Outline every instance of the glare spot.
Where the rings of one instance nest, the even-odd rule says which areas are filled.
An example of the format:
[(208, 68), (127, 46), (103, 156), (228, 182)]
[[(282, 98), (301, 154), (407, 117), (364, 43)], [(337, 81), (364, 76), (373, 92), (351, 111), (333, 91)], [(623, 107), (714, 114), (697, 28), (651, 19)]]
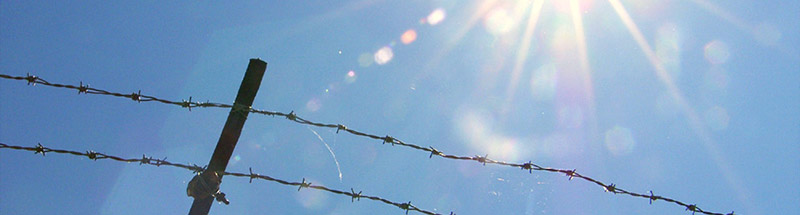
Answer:
[(338, 54), (341, 55), (342, 54), (342, 50), (338, 50)]
[(722, 64), (726, 62), (730, 56), (729, 48), (725, 43), (717, 40), (714, 40), (705, 45), (704, 50), (704, 54), (706, 59), (713, 64)]
[(781, 39), (782, 35), (778, 28), (771, 24), (767, 23), (762, 23), (755, 27), (754, 35), (756, 40), (764, 45), (770, 45), (768, 46), (776, 45), (780, 39)]
[[(572, 12), (570, 7), (571, 1), (565, 0), (559, 0), (555, 1), (551, 1), (555, 10), (561, 13), (568, 13)], [(577, 2), (579, 7), (578, 10), (583, 13), (586, 13), (593, 8), (594, 4), (594, 0), (578, 0)]]
[(516, 146), (517, 145), (517, 141), (511, 138), (507, 137), (500, 136), (496, 136), (491, 139), (491, 141), (488, 146), (488, 150), (486, 152), (490, 154), (493, 158), (505, 160), (514, 160), (518, 159), (518, 150)]
[(471, 111), (459, 111), (456, 122), (456, 126), (460, 135), (474, 150), (488, 153), (491, 158), (506, 160), (516, 160), (520, 155), (520, 149), (518, 146), (518, 141), (512, 137), (497, 133), (493, 127), (494, 118), (488, 113), (481, 111), (469, 110)]
[(415, 30), (411, 29), (409, 29), (402, 34), (401, 38), (401, 42), (404, 44), (409, 44), (415, 41), (417, 37), (417, 34)]
[(712, 90), (710, 91), (716, 93), (719, 95), (723, 95), (726, 93), (729, 82), (729, 79), (726, 71), (722, 67), (716, 66), (711, 68), (704, 78), (705, 80), (705, 85), (707, 88), (707, 90)]
[(392, 60), (393, 56), (393, 52), (391, 48), (387, 46), (385, 46), (377, 51), (374, 55), (374, 60), (378, 65), (382, 65), (387, 63)]
[(356, 81), (357, 77), (355, 72), (353, 70), (349, 70), (351, 71), (348, 71), (344, 78), (345, 83), (350, 84)]
[(306, 109), (309, 111), (314, 112), (318, 111), (321, 107), (321, 102), (316, 98), (311, 98), (306, 104)]
[(484, 18), (484, 24), (488, 31), (492, 34), (497, 36), (505, 34), (512, 30), (516, 25), (515, 20), (507, 13), (505, 9), (500, 8), (496, 8), (489, 12)]
[(550, 36), (551, 49), (552, 49), (554, 55), (558, 56), (560, 58), (572, 58), (575, 53), (576, 47), (575, 40), (575, 34), (573, 30), (565, 25), (561, 25), (555, 29), (555, 30)]
[(546, 101), (552, 99), (555, 93), (557, 78), (556, 68), (551, 64), (546, 64), (537, 69), (533, 74), (533, 76), (531, 79), (531, 89), (534, 99), (541, 101)]
[(678, 104), (676, 99), (667, 91), (663, 91), (656, 99), (656, 110), (659, 115), (665, 118), (673, 118), (677, 116), (680, 111), (680, 108)]
[(631, 132), (628, 128), (618, 126), (614, 126), (613, 128), (605, 132), (605, 141), (606, 147), (613, 155), (618, 156), (625, 155), (631, 153), (635, 144), (635, 141)]
[(663, 24), (658, 30), (655, 47), (656, 54), (663, 64), (666, 69), (674, 79), (679, 79), (681, 73), (680, 62), (680, 39), (677, 27), (673, 24)]
[(232, 158), (231, 165), (237, 164), (241, 159), (240, 155), (236, 155)]
[[(300, 189), (300, 191), (296, 192), (295, 199), (297, 201), (304, 207), (307, 209), (317, 209), (321, 208), (327, 204), (327, 197), (326, 193), (311, 189)], [(313, 185), (322, 185), (318, 183), (320, 182), (307, 180), (307, 183), (311, 183)]]
[(438, 24), (445, 19), (446, 15), (445, 11), (443, 9), (439, 8), (430, 13), (425, 20), (426, 20), (428, 24), (432, 26)]
[(706, 122), (711, 129), (717, 131), (725, 130), (728, 126), (730, 120), (730, 116), (728, 115), (727, 110), (719, 106), (715, 106), (705, 111), (704, 117)]
[(373, 54), (367, 53), (361, 53), (363, 54), (359, 55), (358, 60), (359, 66), (363, 67), (367, 67), (371, 65), (373, 62)]
[(549, 157), (563, 159), (563, 158), (574, 157), (579, 156), (584, 153), (584, 148), (580, 146), (580, 142), (575, 139), (573, 134), (569, 134), (558, 132), (549, 135), (545, 137), (538, 141), (539, 143), (536, 147), (543, 153), (541, 154)]
[(558, 112), (558, 119), (559, 125), (565, 128), (581, 128), (583, 124), (583, 115), (580, 107), (574, 106), (568, 106), (560, 108)]

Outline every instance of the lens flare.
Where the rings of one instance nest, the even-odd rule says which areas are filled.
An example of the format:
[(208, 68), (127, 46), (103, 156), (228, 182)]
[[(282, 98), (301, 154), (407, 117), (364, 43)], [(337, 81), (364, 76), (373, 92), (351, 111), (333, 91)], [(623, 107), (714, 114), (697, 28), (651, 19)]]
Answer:
[(560, 127), (567, 128), (582, 128), (584, 121), (584, 115), (582, 110), (579, 106), (571, 105), (560, 108), (557, 114), (558, 116), (558, 122)]
[(374, 60), (378, 65), (382, 65), (387, 63), (392, 60), (393, 56), (393, 52), (391, 48), (389, 46), (385, 46), (377, 51), (374, 55)]
[(351, 70), (347, 72), (344, 79), (345, 83), (350, 84), (355, 82), (357, 78), (356, 73), (352, 70)]
[(311, 98), (306, 104), (306, 109), (309, 111), (314, 112), (318, 111), (321, 107), (322, 106), (320, 100), (316, 98)]
[(488, 153), (492, 158), (507, 160), (516, 160), (521, 154), (519, 145), (519, 141), (512, 137), (495, 132), (494, 123), (495, 119), (490, 114), (485, 111), (477, 110), (465, 110), (463, 111), (458, 111), (455, 122), (455, 127), (460, 135), (474, 150)]
[(373, 54), (369, 53), (362, 53), (358, 58), (358, 62), (359, 66), (363, 67), (367, 67), (371, 65), (373, 62)]
[[(295, 200), (299, 203), (305, 208), (310, 209), (319, 209), (325, 207), (328, 203), (328, 196), (324, 193), (306, 189), (302, 189), (294, 195)], [(323, 184), (317, 181), (308, 181), (314, 185), (321, 185)]]
[(704, 80), (704, 84), (702, 90), (707, 91), (710, 95), (708, 96), (714, 96), (714, 97), (726, 95), (729, 83), (729, 78), (727, 72), (720, 66), (713, 66), (705, 75)]
[(710, 63), (715, 64), (721, 64), (726, 63), (730, 56), (729, 47), (723, 42), (716, 40), (707, 43), (704, 47), (704, 56)]
[(551, 100), (554, 96), (556, 88), (557, 78), (557, 74), (555, 66), (551, 64), (547, 64), (542, 66), (535, 71), (531, 80), (531, 91), (532, 95), (536, 100), (541, 101), (547, 101)]
[(510, 82), (506, 91), (506, 104), (509, 104), (513, 98), (523, 69), (524, 68), (529, 54), (532, 50), (530, 50), (533, 34), (536, 28), (544, 0), (536, 0), (531, 6), (527, 22), (522, 39), (522, 42), (517, 51), (517, 53), (512, 71)]
[(677, 100), (668, 92), (664, 91), (657, 97), (655, 107), (656, 110), (659, 115), (664, 118), (676, 118), (681, 110)]
[(445, 19), (446, 15), (445, 11), (443, 9), (439, 8), (440, 9), (436, 9), (428, 15), (425, 19), (429, 25), (433, 26), (438, 24)]
[(487, 30), (492, 34), (496, 36), (502, 35), (507, 33), (511, 31), (516, 25), (515, 21), (508, 13), (505, 9), (501, 8), (495, 8), (488, 13), (484, 18), (484, 24)]
[(417, 32), (413, 29), (409, 29), (402, 34), (401, 38), (401, 42), (406, 45), (411, 43), (415, 41), (417, 37)]
[(707, 124), (712, 130), (716, 131), (720, 131), (725, 130), (728, 126), (730, 121), (730, 117), (728, 114), (727, 110), (719, 106), (715, 106), (705, 111), (704, 118)]
[(618, 156), (625, 155), (631, 153), (635, 144), (634, 138), (630, 129), (618, 126), (614, 126), (613, 128), (605, 132), (605, 143), (607, 148), (613, 155)]
[(667, 72), (676, 79), (679, 79), (681, 74), (680, 43), (680, 36), (676, 25), (669, 23), (667, 23), (658, 28), (656, 38), (655, 48), (656, 54), (663, 64)]
[(768, 23), (762, 23), (755, 27), (754, 34), (756, 40), (760, 43), (764, 45), (772, 46), (773, 45), (777, 45), (778, 41), (781, 39), (782, 35), (779, 29), (775, 25)]

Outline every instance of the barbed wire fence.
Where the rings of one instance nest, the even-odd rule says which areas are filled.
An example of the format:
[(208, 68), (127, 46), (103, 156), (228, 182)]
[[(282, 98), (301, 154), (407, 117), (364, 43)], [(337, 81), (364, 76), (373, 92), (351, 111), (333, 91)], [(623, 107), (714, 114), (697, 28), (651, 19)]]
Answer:
[[(39, 143), (34, 147), (29, 147), (10, 145), (4, 143), (0, 143), (0, 148), (29, 151), (45, 156), (48, 153), (53, 153), (66, 154), (78, 156), (84, 156), (91, 160), (102, 160), (106, 159), (114, 161), (129, 163), (136, 163), (155, 166), (170, 166), (190, 170), (198, 174), (206, 170), (205, 168), (192, 164), (185, 164), (169, 162), (165, 159), (155, 159), (142, 154), (142, 158), (124, 158), (93, 151), (91, 150), (83, 152), (60, 149), (56, 149), (45, 147)], [(424, 214), (433, 215), (436, 213), (416, 207), (409, 202), (405, 203), (394, 202), (390, 200), (382, 198), (378, 196), (373, 196), (362, 194), (362, 190), (356, 193), (352, 187), (350, 192), (334, 189), (319, 185), (314, 185), (303, 178), (301, 182), (293, 182), (256, 173), (254, 173), (250, 167), (250, 173), (227, 172), (223, 172), (222, 175), (227, 175), (237, 177), (249, 178), (251, 184), (254, 178), (278, 183), (283, 185), (292, 186), (297, 186), (299, 191), (303, 188), (307, 188), (321, 190), (341, 195), (349, 196), (354, 201), (364, 198), (395, 206), (407, 211), (417, 211)]]
[[(734, 215), (734, 212), (726, 213), (720, 213), (703, 210), (695, 204), (688, 203), (664, 196), (656, 195), (651, 191), (644, 193), (633, 192), (623, 189), (612, 183), (606, 183), (588, 176), (578, 173), (576, 169), (563, 169), (541, 166), (531, 162), (517, 163), (491, 159), (486, 155), (467, 156), (447, 154), (431, 146), (425, 147), (420, 145), (409, 143), (389, 135), (382, 136), (359, 131), (340, 124), (321, 123), (305, 119), (299, 116), (292, 111), (288, 113), (255, 109), (249, 106), (249, 112), (270, 116), (279, 116), (296, 123), (318, 127), (336, 129), (336, 133), (344, 131), (354, 135), (381, 141), (384, 144), (398, 145), (429, 153), (429, 158), (436, 156), (446, 159), (476, 161), (482, 165), (493, 164), (508, 167), (519, 168), (528, 172), (539, 171), (564, 174), (570, 180), (577, 178), (600, 186), (607, 192), (641, 198), (648, 199), (650, 204), (659, 200), (669, 202), (683, 207), (688, 211), (710, 215)], [(38, 84), (60, 88), (64, 88), (77, 90), (79, 94), (92, 94), (105, 95), (130, 99), (137, 102), (153, 102), (174, 105), (190, 110), (194, 108), (230, 108), (234, 105), (221, 103), (192, 101), (192, 96), (187, 100), (175, 101), (163, 99), (154, 96), (144, 95), (139, 91), (128, 94), (108, 91), (90, 87), (81, 82), (78, 86), (66, 84), (52, 83), (34, 75), (16, 76), (0, 74), (0, 78), (25, 81), (30, 85)], [(426, 214), (437, 214), (432, 212), (420, 209), (408, 203), (397, 203), (375, 196), (368, 196), (358, 193), (341, 191), (304, 182), (292, 182), (252, 173), (227, 173), (223, 174), (241, 177), (257, 178), (293, 186), (299, 186), (298, 190), (302, 188), (312, 188), (349, 196), (355, 199), (366, 198), (382, 202), (409, 211), (416, 211)], [(4, 148), (33, 151), (39, 153), (50, 152), (63, 153), (89, 157), (95, 159), (108, 159), (126, 162), (139, 162), (158, 166), (163, 165), (178, 167), (195, 171), (203, 171), (202, 167), (171, 163), (164, 160), (146, 158), (138, 159), (125, 159), (89, 151), (85, 153), (45, 148), (40, 145), (33, 147), (12, 146), (0, 143), (0, 148)]]

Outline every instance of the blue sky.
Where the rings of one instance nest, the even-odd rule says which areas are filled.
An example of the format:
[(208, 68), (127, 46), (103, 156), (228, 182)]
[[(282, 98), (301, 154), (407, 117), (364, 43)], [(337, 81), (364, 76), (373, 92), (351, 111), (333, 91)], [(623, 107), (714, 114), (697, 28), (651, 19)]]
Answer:
[[(145, 1), (125, 2), (90, 1), (76, 2), (8, 1), (0, 2), (0, 73), (17, 76), (33, 74), (51, 82), (70, 84), (87, 83), (92, 87), (123, 93), (138, 92), (172, 100), (188, 99), (232, 103), (249, 59), (260, 58), (269, 64), (253, 108), (295, 113), (313, 121), (344, 124), (351, 128), (382, 136), (387, 134), (407, 142), (462, 156), (487, 155), (498, 160), (568, 169), (637, 193), (653, 192), (719, 213), (754, 214), (800, 214), (800, 40), (800, 3), (791, 1), (633, 0), (515, 1), (393, 1), (363, 0), (359, 1), (267, 1), (212, 3)], [(250, 115), (227, 171), (258, 173), (292, 181), (306, 180), (340, 190), (355, 190), (441, 213), (472, 214), (691, 214), (678, 205), (603, 192), (602, 187), (549, 172), (527, 172), (507, 167), (429, 157), (427, 153), (272, 117)], [(207, 164), (228, 114), (224, 109), (192, 109), (96, 95), (79, 95), (74, 91), (3, 79), (0, 83), (0, 143), (97, 152), (137, 159), (142, 154), (181, 163)], [(178, 168), (145, 166), (56, 154), (42, 156), (3, 148), (0, 157), (0, 214), (186, 214), (192, 201), (184, 192), (193, 172)], [(212, 206), (211, 214), (404, 214), (399, 208), (367, 200), (352, 202), (346, 197), (267, 182), (225, 177), (222, 187), (232, 204)]]

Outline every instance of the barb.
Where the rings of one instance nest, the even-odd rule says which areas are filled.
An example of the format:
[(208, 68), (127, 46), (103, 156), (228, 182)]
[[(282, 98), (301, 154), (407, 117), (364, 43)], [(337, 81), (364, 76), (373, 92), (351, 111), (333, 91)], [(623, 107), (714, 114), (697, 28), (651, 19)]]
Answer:
[(475, 161), (482, 165), (491, 164), (522, 169), (531, 172), (536, 171), (541, 171), (565, 174), (569, 179), (578, 178), (596, 184), (608, 192), (615, 194), (620, 194), (647, 199), (651, 202), (661, 200), (679, 205), (694, 213), (700, 213), (710, 215), (734, 215), (733, 212), (725, 214), (703, 210), (696, 205), (683, 202), (678, 200), (663, 196), (653, 195), (651, 190), (649, 194), (632, 192), (618, 187), (612, 183), (607, 184), (593, 178), (577, 173), (575, 169), (562, 169), (540, 166), (529, 161), (525, 163), (516, 163), (490, 159), (488, 155), (463, 156), (447, 154), (431, 146), (427, 147), (406, 142), (389, 135), (380, 136), (363, 132), (349, 128), (342, 124), (331, 124), (316, 122), (304, 119), (292, 111), (288, 114), (282, 112), (253, 109), (250, 112), (271, 116), (279, 116), (284, 117), (288, 120), (301, 124), (325, 128), (336, 129), (336, 132), (345, 131), (354, 135), (369, 138), (380, 141), (382, 144), (389, 143), (393, 146), (398, 145), (426, 152), (431, 159), (434, 156), (455, 160), (462, 160)]
[[(393, 146), (398, 145), (429, 153), (429, 158), (435, 155), (443, 158), (455, 160), (467, 160), (476, 161), (483, 165), (492, 164), (509, 167), (518, 168), (530, 171), (540, 171), (558, 173), (562, 173), (569, 177), (569, 179), (578, 178), (596, 184), (608, 192), (615, 194), (623, 194), (634, 197), (648, 199), (651, 205), (653, 201), (661, 200), (679, 205), (690, 211), (710, 215), (733, 215), (733, 212), (725, 214), (707, 211), (700, 208), (695, 204), (691, 204), (663, 196), (653, 195), (651, 190), (649, 194), (632, 192), (616, 187), (616, 185), (604, 183), (591, 177), (579, 174), (575, 170), (561, 169), (541, 166), (530, 162), (522, 163), (518, 163), (489, 159), (488, 155), (482, 156), (463, 156), (447, 154), (430, 146), (426, 147), (406, 142), (389, 135), (382, 136), (363, 132), (349, 128), (342, 124), (333, 124), (316, 122), (302, 118), (292, 111), (287, 113), (249, 108), (249, 112), (270, 116), (279, 116), (291, 121), (302, 124), (325, 128), (336, 129), (336, 134), (340, 131), (345, 131), (354, 135), (381, 141), (382, 144), (389, 143)], [(150, 96), (143, 96), (141, 92), (129, 94), (116, 93), (89, 87), (81, 82), (79, 86), (51, 83), (40, 78), (29, 74), (26, 76), (13, 76), (0, 74), (0, 78), (19, 80), (27, 81), (29, 85), (41, 84), (55, 87), (75, 89), (79, 91), (79, 93), (109, 95), (119, 97), (129, 98), (138, 102), (156, 101), (162, 103), (180, 106), (185, 108), (198, 107), (209, 107), (230, 108), (234, 105), (210, 102), (191, 102), (191, 96), (189, 101), (171, 101)]]
[[(12, 145), (8, 145), (4, 143), (0, 143), (0, 149), (6, 148), (16, 150), (31, 151), (35, 154), (41, 154), (44, 156), (48, 152), (86, 157), (92, 160), (100, 160), (107, 159), (121, 162), (145, 164), (155, 166), (169, 166), (181, 168), (197, 172), (202, 172), (206, 168), (195, 165), (189, 165), (169, 162), (165, 159), (154, 159), (145, 155), (140, 158), (125, 158), (92, 151), (91, 150), (84, 152), (60, 149), (55, 149), (42, 146), (40, 143), (33, 147), (28, 147)], [(396, 202), (377, 196), (364, 195), (360, 190), (357, 194), (351, 187), (351, 192), (334, 189), (319, 185), (312, 185), (303, 178), (302, 182), (293, 182), (255, 173), (251, 169), (249, 173), (227, 172), (222, 173), (222, 175), (228, 175), (236, 177), (247, 178), (252, 182), (252, 179), (260, 179), (270, 181), (289, 186), (298, 186), (298, 192), (300, 188), (307, 188), (314, 189), (351, 197), (353, 200), (364, 198), (380, 202), (398, 207), (405, 211), (415, 211), (429, 215), (437, 215), (437, 213), (422, 209), (407, 203), (402, 203)]]
[(27, 81), (27, 84), (34, 86), (38, 84), (54, 87), (78, 90), (78, 94), (89, 94), (106, 95), (130, 99), (137, 102), (158, 102), (160, 103), (174, 105), (189, 109), (197, 107), (209, 107), (230, 108), (234, 105), (220, 103), (208, 102), (202, 102), (192, 101), (192, 97), (189, 97), (189, 100), (174, 101), (158, 98), (154, 96), (142, 95), (141, 90), (128, 94), (106, 91), (106, 90), (90, 87), (87, 83), (86, 85), (81, 81), (78, 86), (66, 84), (54, 83), (49, 82), (37, 76), (29, 74), (25, 76), (13, 76), (4, 74), (0, 74), (0, 78)]

